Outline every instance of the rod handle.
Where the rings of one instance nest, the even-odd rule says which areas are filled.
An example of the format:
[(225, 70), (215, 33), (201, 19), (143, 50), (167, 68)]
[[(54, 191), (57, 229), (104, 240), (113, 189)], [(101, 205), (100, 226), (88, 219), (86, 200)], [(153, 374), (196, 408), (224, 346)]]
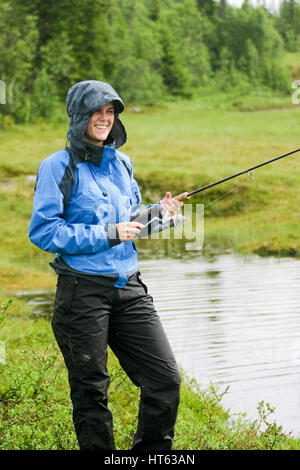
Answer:
[(179, 201), (183, 201), (189, 198), (189, 194), (188, 192), (184, 192), (182, 193), (177, 196), (175, 196), (175, 199)]
[[(132, 218), (131, 221), (135, 220), (141, 217), (143, 217), (150, 213), (151, 212), (151, 208), (147, 208), (149, 209), (146, 209)], [(174, 197), (179, 201), (183, 201), (189, 198), (190, 197), (188, 192), (184, 192), (179, 195)], [(170, 215), (174, 215), (173, 210), (172, 212), (171, 210)]]

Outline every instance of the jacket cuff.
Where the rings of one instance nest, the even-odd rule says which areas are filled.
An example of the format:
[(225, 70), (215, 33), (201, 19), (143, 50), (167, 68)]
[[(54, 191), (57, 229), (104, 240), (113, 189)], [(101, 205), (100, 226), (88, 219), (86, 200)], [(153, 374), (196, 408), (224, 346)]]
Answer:
[(109, 247), (112, 247), (117, 245), (121, 243), (121, 239), (120, 241), (118, 230), (115, 224), (108, 224), (106, 228), (107, 232), (107, 236), (109, 243)]

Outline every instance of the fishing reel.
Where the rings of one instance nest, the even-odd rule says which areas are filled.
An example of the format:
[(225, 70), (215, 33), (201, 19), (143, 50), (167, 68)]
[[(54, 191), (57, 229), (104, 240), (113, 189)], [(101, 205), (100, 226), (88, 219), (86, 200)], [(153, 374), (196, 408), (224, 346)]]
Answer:
[(153, 234), (158, 233), (164, 230), (175, 228), (183, 223), (186, 218), (180, 214), (171, 215), (169, 211), (167, 210), (163, 217), (161, 213), (162, 207), (159, 202), (145, 211), (140, 212), (133, 215), (131, 219), (135, 221), (139, 222), (144, 225), (140, 230), (139, 234), (137, 234), (135, 238), (143, 238), (151, 236)]

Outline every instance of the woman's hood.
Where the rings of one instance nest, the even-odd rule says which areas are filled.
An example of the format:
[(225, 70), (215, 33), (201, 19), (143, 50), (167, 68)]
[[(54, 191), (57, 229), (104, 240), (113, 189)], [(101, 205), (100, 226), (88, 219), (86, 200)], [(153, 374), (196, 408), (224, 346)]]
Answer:
[(71, 145), (78, 150), (85, 150), (85, 144), (84, 139), (86, 128), (89, 122), (91, 115), (102, 106), (107, 104), (113, 102), (115, 110), (115, 115), (114, 124), (112, 129), (105, 144), (118, 148), (125, 144), (127, 137), (125, 128), (120, 120), (119, 115), (124, 109), (124, 105), (121, 99), (112, 86), (104, 82), (93, 80), (88, 80), (77, 83), (69, 89), (66, 99), (66, 107), (68, 115), (70, 119), (69, 128), (67, 135)]

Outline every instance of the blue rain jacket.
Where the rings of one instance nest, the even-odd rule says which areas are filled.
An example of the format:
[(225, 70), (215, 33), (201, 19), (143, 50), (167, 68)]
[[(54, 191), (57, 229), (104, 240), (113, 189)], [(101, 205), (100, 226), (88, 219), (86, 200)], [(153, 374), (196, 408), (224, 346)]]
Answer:
[[(67, 96), (67, 109), (70, 119), (70, 126), (68, 134), (70, 146), (51, 155), (42, 162), (38, 171), (32, 216), (29, 227), (30, 241), (46, 252), (52, 252), (72, 269), (82, 273), (114, 277), (114, 287), (123, 287), (126, 283), (129, 275), (138, 270), (137, 251), (134, 242), (120, 242), (115, 224), (119, 222), (128, 221), (141, 204), (141, 193), (134, 177), (130, 158), (117, 149), (126, 141), (126, 131), (119, 118), (119, 114), (124, 109), (122, 101), (110, 85), (96, 81), (84, 81), (71, 88)], [(109, 102), (113, 102), (115, 107), (115, 121), (110, 135), (102, 148), (84, 142), (85, 129), (93, 112)]]

